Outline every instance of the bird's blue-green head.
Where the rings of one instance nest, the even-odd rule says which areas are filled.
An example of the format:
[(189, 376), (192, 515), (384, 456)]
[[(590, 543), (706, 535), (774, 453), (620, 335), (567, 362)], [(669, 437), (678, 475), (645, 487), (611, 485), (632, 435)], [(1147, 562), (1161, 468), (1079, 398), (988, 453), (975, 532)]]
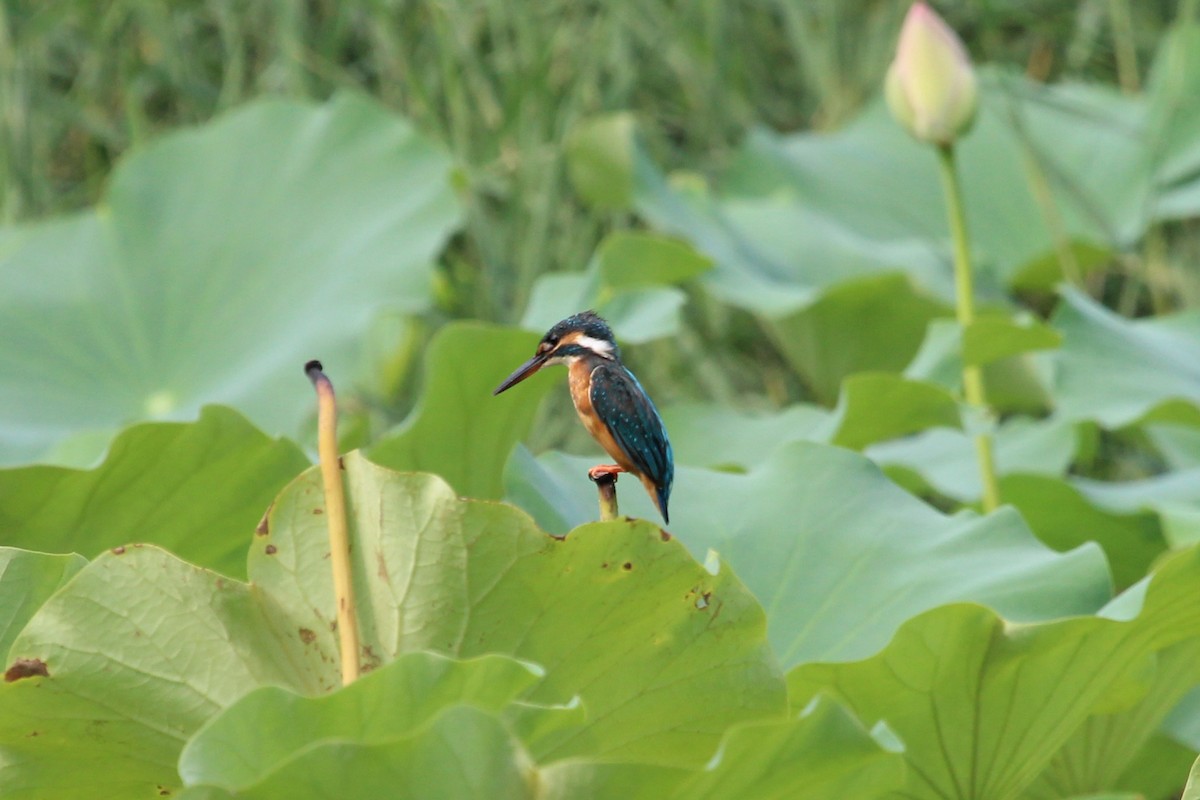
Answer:
[(516, 370), (492, 392), (495, 396), (534, 374), (544, 366), (563, 363), (568, 364), (579, 358), (596, 357), (619, 362), (620, 354), (611, 329), (606, 321), (593, 311), (589, 310), (571, 316), (557, 323), (544, 335), (537, 348), (535, 355)]

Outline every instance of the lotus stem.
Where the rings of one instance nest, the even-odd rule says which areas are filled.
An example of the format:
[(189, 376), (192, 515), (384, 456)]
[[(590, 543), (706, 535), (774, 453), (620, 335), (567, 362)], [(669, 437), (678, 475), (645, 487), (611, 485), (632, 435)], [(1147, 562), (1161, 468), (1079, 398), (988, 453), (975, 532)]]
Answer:
[(589, 477), (596, 483), (599, 497), (600, 521), (614, 521), (618, 516), (618, 504), (616, 490), (617, 474), (607, 472), (594, 476), (589, 473)]
[(325, 499), (325, 517), (328, 527), (330, 543), (330, 556), (336, 601), (342, 684), (347, 685), (359, 677), (359, 641), (350, 557), (350, 549), (345, 500), (337, 442), (336, 402), (332, 383), (324, 373), (320, 362), (314, 360), (305, 364), (305, 371), (315, 388), (318, 400), (318, 453)]
[(1127, 0), (1109, 0), (1108, 6), (1110, 25), (1114, 43), (1119, 84), (1123, 92), (1131, 95), (1139, 92), (1140, 88), (1139, 70), (1136, 45), (1131, 14)]
[[(962, 195), (958, 177), (953, 144), (938, 146), (940, 175), (948, 210), (948, 216), (953, 242), (957, 321), (964, 334), (974, 321), (975, 316), (969, 242)], [(979, 431), (973, 436), (982, 483), (982, 506), (985, 514), (994, 510), (1001, 504), (994, 463), (992, 437), (988, 431)], [(986, 403), (982, 369), (979, 365), (966, 363), (964, 355), (963, 374), (963, 394), (968, 407), (985, 419), (990, 419), (992, 415)]]

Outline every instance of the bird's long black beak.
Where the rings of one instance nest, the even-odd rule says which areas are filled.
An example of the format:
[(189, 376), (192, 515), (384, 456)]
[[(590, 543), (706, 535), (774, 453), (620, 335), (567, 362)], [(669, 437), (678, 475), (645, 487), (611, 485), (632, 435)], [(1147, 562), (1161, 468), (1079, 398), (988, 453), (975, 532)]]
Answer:
[(497, 387), (493, 392), (494, 396), (503, 392), (520, 382), (531, 376), (541, 368), (549, 357), (549, 353), (544, 353), (535, 355), (516, 370)]

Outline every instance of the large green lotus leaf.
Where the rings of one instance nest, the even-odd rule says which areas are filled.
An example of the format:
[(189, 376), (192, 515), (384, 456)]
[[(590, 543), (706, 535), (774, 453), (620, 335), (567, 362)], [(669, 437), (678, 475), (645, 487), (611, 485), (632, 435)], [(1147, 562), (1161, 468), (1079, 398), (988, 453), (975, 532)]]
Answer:
[[(923, 383), (883, 373), (854, 376), (846, 381), (838, 407), (832, 411), (816, 406), (798, 404), (779, 411), (741, 412), (716, 404), (688, 404), (666, 408), (663, 413), (678, 464), (745, 470), (761, 464), (774, 449), (793, 441), (850, 444), (875, 441), (862, 451), (914, 492), (934, 491), (965, 502), (978, 499), (981, 491), (976, 452), (970, 436), (946, 426), (959, 426), (959, 409), (947, 395)], [(996, 465), (999, 474), (1024, 473), (1056, 476), (1065, 474), (1076, 448), (1076, 436), (1072, 425), (1053, 419), (1038, 421), (1015, 417), (1000, 424), (994, 432)], [(912, 436), (875, 442), (908, 430), (920, 430), (931, 425), (936, 426)], [(926, 393), (934, 408), (923, 403)]]
[[(317, 786), (333, 786), (333, 777), (315, 773), (325, 765), (314, 764), (313, 753), (349, 747), (342, 755), (411, 738), (449, 708), (465, 705), (512, 720), (514, 714), (544, 714), (553, 710), (515, 704), (539, 679), (527, 665), (496, 655), (463, 662), (414, 651), (334, 694), (312, 700), (279, 689), (262, 689), (247, 695), (205, 726), (185, 747), (179, 765), (186, 785), (223, 787), (241, 796), (268, 797), (267, 786), (275, 789), (275, 796), (323, 797), (297, 785), (297, 793), (279, 792), (288, 771), (298, 772)], [(614, 763), (575, 758), (544, 765), (536, 781), (539, 798), (668, 798), (843, 797), (867, 798), (880, 796), (904, 783), (901, 757), (882, 749), (845, 710), (827, 700), (815, 703), (793, 720), (739, 725), (726, 735), (715, 757), (700, 771), (635, 763)], [(373, 780), (342, 768), (342, 797), (372, 797)], [(427, 768), (422, 774), (428, 788), (453, 786), (457, 774)], [(398, 770), (414, 770), (414, 753), (387, 749)], [(512, 770), (509, 764), (492, 761), (489, 773), (502, 777)], [(457, 736), (468, 739), (479, 734), (465, 728)], [(380, 708), (395, 710), (381, 715)]]
[(1173, 747), (1155, 736), (1164, 719), (1190, 688), (1200, 683), (1200, 638), (1191, 638), (1161, 651), (1149, 690), (1133, 707), (1117, 713), (1091, 716), (1055, 755), (1047, 768), (1025, 795), (1030, 800), (1049, 800), (1116, 789), (1139, 790), (1144, 797), (1164, 796), (1167, 791), (1178, 788), (1178, 782), (1168, 781), (1164, 787), (1162, 777), (1141, 769), (1131, 774), (1130, 770), (1146, 747)]
[(1120, 427), (1137, 420), (1167, 401), (1182, 400), (1194, 405), (1200, 404), (1200, 313), (1190, 312), (1140, 321), (1127, 320), (1113, 313), (1076, 290), (1067, 288), (1062, 291), (1063, 302), (1054, 315), (1053, 326), (1063, 334), (1063, 344), (1058, 358), (1055, 392), (1058, 413), (1069, 420), (1090, 419), (1110, 428)]
[[(929, 320), (952, 313), (947, 303), (900, 273), (910, 269), (920, 273), (918, 283), (939, 285), (943, 299), (952, 296), (948, 266), (932, 248), (907, 236), (901, 241), (881, 242), (862, 235), (813, 208), (800, 208), (790, 201), (745, 199), (716, 200), (694, 181), (667, 181), (635, 143), (628, 125), (608, 128), (606, 134), (625, 139), (619, 150), (625, 157), (610, 168), (628, 170), (627, 179), (634, 187), (633, 206), (658, 229), (687, 239), (701, 252), (713, 259), (714, 267), (703, 276), (704, 286), (721, 298), (766, 315), (769, 333), (820, 403), (833, 405), (844, 377), (863, 370), (900, 370), (916, 353)], [(577, 291), (583, 284), (577, 281), (568, 291)]]
[[(982, 486), (974, 441), (968, 434), (946, 428), (935, 428), (908, 438), (875, 444), (865, 450), (865, 454), (888, 471), (914, 473), (920, 480), (903, 480), (905, 484), (923, 484), (944, 495), (963, 502), (974, 502), (981, 496)], [(1002, 476), (1015, 473), (1055, 476), (1065, 475), (1076, 448), (1076, 437), (1072, 425), (1054, 419), (1039, 421), (1016, 417), (999, 425), (994, 432), (994, 459), (997, 473)]]
[[(814, 443), (794, 442), (779, 448), (746, 475), (683, 467), (677, 470), (671, 505), (671, 531), (699, 556), (711, 548), (719, 551), (767, 608), (771, 640), (786, 666), (817, 660), (838, 661), (867, 657), (887, 643), (902, 621), (943, 603), (965, 600), (988, 604), (1013, 620), (1036, 621), (1095, 611), (1110, 597), (1109, 571), (1099, 547), (1087, 544), (1068, 554), (1056, 554), (1037, 541), (1015, 511), (1007, 508), (983, 518), (967, 512), (952, 517), (939, 513), (888, 480), (871, 461), (853, 452)], [(538, 461), (515, 459), (509, 464), (509, 495), (538, 515), (541, 524), (559, 528), (596, 515), (596, 494), (585, 473), (595, 460), (548, 453)], [(658, 516), (638, 484), (618, 482), (621, 511), (651, 520)], [(554, 520), (555, 506), (540, 496), (554, 494), (558, 511), (566, 510), (568, 519)]]
[(1194, 763), (1189, 775), (1187, 781), (1181, 800), (1200, 800), (1200, 757)]
[[(249, 693), (209, 722), (187, 743), (180, 757), (179, 772), (186, 786), (208, 784), (242, 792), (298, 756), (306, 758), (315, 746), (331, 742), (353, 742), (360, 745), (378, 745), (412, 736), (448, 708), (465, 705), (499, 715), (530, 690), (541, 677), (540, 668), (495, 654), (461, 662), (435, 654), (416, 651), (400, 655), (396, 660), (332, 694), (311, 699), (277, 687), (268, 687)], [(353, 781), (348, 781), (347, 790), (357, 789)], [(437, 776), (440, 782), (451, 776)]]
[(35, 552), (0, 546), (0, 658), (6, 663), (10, 645), (34, 613), (50, 596), (88, 562), (78, 554), (56, 555)]
[(1032, 260), (1010, 277), (1010, 289), (1015, 292), (1029, 292), (1036, 296), (1052, 294), (1064, 279), (1064, 265), (1068, 265), (1066, 274), (1074, 274), (1082, 278), (1088, 277), (1091, 272), (1108, 268), (1112, 262), (1112, 251), (1106, 247), (1079, 241), (1062, 243), (1055, 252), (1048, 252), (1041, 257)]
[(905, 744), (909, 781), (903, 797), (995, 800), (1020, 796), (1042, 773), (1090, 715), (1118, 712), (1146, 695), (1156, 656), (1170, 646), (1200, 640), (1200, 549), (1193, 549), (1166, 561), (1150, 582), (1132, 589), (1097, 616), (1016, 626), (977, 606), (954, 605), (932, 610), (905, 623), (882, 653), (854, 664), (805, 664), (788, 674), (795, 703), (817, 692), (826, 692), (846, 703), (869, 726), (883, 719)]
[(943, 388), (931, 383), (909, 380), (897, 375), (885, 373), (861, 373), (848, 377), (844, 382), (835, 415), (839, 426), (831, 441), (835, 444), (854, 449), (861, 449), (876, 442), (908, 435), (938, 427), (958, 428), (961, 424), (958, 402)]
[[(1037, 197), (1042, 188), (1049, 193), (1059, 215), (1058, 222), (1068, 238), (1108, 243), (1114, 229), (1132, 228), (1142, 220), (1137, 195), (1146, 191), (1149, 175), (1144, 174), (1137, 134), (1144, 110), (1109, 87), (1066, 84), (1048, 86), (996, 71), (983, 72), (980, 110), (973, 131), (956, 145), (969, 229), (981, 266), (1004, 281), (1020, 266), (1053, 249), (1053, 233)], [(787, 196), (797, 206), (809, 205), (832, 216), (871, 240), (946, 242), (946, 219), (933, 150), (913, 140), (896, 124), (882, 102), (877, 102), (845, 129), (832, 134), (805, 133), (775, 138), (763, 136), (746, 147), (727, 184), (728, 195)], [(931, 261), (943, 254), (927, 244), (922, 269), (933, 271)], [(1094, 170), (1094, 157), (1103, 152), (1108, 170)]]
[(1192, 751), (1200, 751), (1200, 687), (1192, 690), (1169, 715), (1163, 728), (1164, 733), (1170, 736), (1172, 740)]
[(1132, 481), (1120, 482), (1106, 482), (1081, 478), (1072, 479), (1072, 484), (1093, 505), (1111, 514), (1130, 515), (1152, 512), (1157, 516), (1163, 538), (1169, 545), (1177, 547), (1200, 542), (1200, 467)]
[(691, 775), (633, 764), (608, 764), (584, 761), (566, 761), (550, 765), (540, 773), (543, 800), (570, 800), (585, 797), (595, 800), (666, 799), (703, 800), (787, 798), (791, 800), (825, 800), (830, 797), (863, 800), (886, 796), (902, 787), (905, 778), (902, 757), (881, 747), (841, 706), (822, 698), (791, 720), (738, 726), (727, 735), (718, 753), (703, 770)]
[(1200, 182), (1195, 180), (1200, 167), (1200, 117), (1195, 98), (1200, 82), (1200, 24), (1181, 14), (1161, 41), (1148, 84), (1150, 111), (1148, 138), (1153, 147), (1148, 157), (1157, 170), (1161, 194), (1157, 199), (1157, 215), (1169, 218), (1184, 218), (1195, 215), (1200, 203)]
[[(864, 234), (851, 223), (818, 204), (798, 202), (791, 167), (779, 157), (779, 138), (762, 130), (749, 136), (739, 159), (742, 173), (763, 171), (775, 185), (764, 188), (742, 185), (717, 197), (695, 181), (666, 180), (643, 155), (635, 159), (634, 208), (657, 229), (686, 238), (714, 260), (714, 268), (705, 278), (705, 285), (717, 296), (733, 304), (774, 317), (796, 312), (818, 299), (822, 291), (848, 279), (866, 282), (883, 274), (909, 271), (917, 276), (917, 284), (937, 287), (937, 293), (947, 298), (951, 296), (949, 273), (936, 250), (912, 235), (886, 240)], [(754, 183), (735, 174), (734, 182)], [(933, 160), (929, 160), (930, 176), (935, 177)]]
[(593, 800), (662, 800), (676, 797), (677, 790), (693, 776), (695, 771), (684, 768), (625, 762), (612, 762), (589, 759), (568, 759), (550, 764), (538, 772), (541, 791), (537, 800), (570, 800), (583, 797)]
[(9, 650), (9, 665), (26, 664), (25, 678), (0, 685), (0, 795), (9, 798), (78, 798), (83, 774), (93, 796), (110, 798), (145, 797), (178, 785), (175, 764), (184, 741), (212, 715), (258, 685), (275, 684), (310, 693), (318, 692), (330, 667), (312, 656), (295, 629), (258, 589), (190, 565), (155, 547), (133, 546), (119, 553), (106, 553), (84, 568), (37, 611)]
[(0, 354), (0, 448), (7, 463), (34, 456), (65, 435), (146, 418), (186, 418), (211, 401), (235, 405), (268, 432), (291, 432), (312, 406), (298, 366), (317, 356), (331, 364), (357, 364), (358, 340), (372, 315), (383, 306), (419, 310), (430, 303), (431, 263), (461, 216), (450, 182), (451, 160), (402, 119), (362, 96), (343, 94), (320, 106), (273, 98), (247, 105), (203, 127), (169, 135), (134, 151), (117, 167), (99, 208), (70, 218), (8, 230), (0, 236), (0, 315), (5, 321), (5, 345)]
[[(587, 486), (594, 487), (586, 476), (586, 470), (598, 463), (600, 459), (573, 459), (556, 454), (544, 454), (538, 459), (523, 445), (518, 445), (505, 469), (505, 499), (528, 512), (536, 521), (539, 526), (555, 535), (563, 535), (573, 528), (598, 518), (595, 489), (588, 490), (580, 481), (588, 481)], [(628, 516), (627, 502), (631, 508), (639, 502), (636, 497), (629, 498), (628, 490), (621, 492), (621, 507)], [(652, 509), (647, 502), (642, 519), (656, 519), (657, 509)], [(676, 476), (688, 468), (676, 466)]]
[[(986, 398), (989, 408), (998, 413), (1016, 413), (1040, 416), (1050, 409), (1053, 403), (1049, 390), (1051, 371), (1047, 356), (1029, 350), (1032, 342), (1043, 341), (1047, 327), (1039, 323), (1037, 328), (1007, 317), (990, 315), (976, 321), (983, 329), (997, 328), (1005, 332), (993, 342), (966, 342), (974, 349), (965, 351), (961, 325), (950, 319), (936, 319), (930, 323), (920, 348), (904, 370), (905, 377), (937, 383), (961, 395), (964, 358), (988, 361), (981, 366)], [(1058, 333), (1050, 330), (1050, 335), (1057, 337)]]
[(669, 433), (677, 463), (693, 466), (750, 468), (762, 462), (775, 448), (792, 441), (828, 441), (837, 421), (831, 411), (817, 406), (797, 404), (778, 411), (742, 412), (725, 405), (696, 403), (670, 406), (663, 410), (662, 416)]
[(620, 339), (638, 343), (673, 334), (679, 330), (681, 309), (685, 300), (683, 292), (672, 287), (702, 274), (711, 268), (711, 261), (685, 243), (666, 237), (644, 233), (616, 232), (602, 241), (586, 272), (543, 275), (536, 283), (521, 323), (524, 328), (544, 332), (561, 319), (585, 309), (594, 309), (609, 322)]
[(785, 722), (753, 724), (737, 728), (728, 736), (714, 761), (675, 794), (680, 798), (760, 798), (785, 797), (797, 800), (839, 797), (869, 798), (882, 795), (901, 785), (904, 779), (904, 765), (899, 756), (882, 748), (841, 706), (826, 700), (821, 700), (808, 708), (796, 719)]
[(1009, 319), (1000, 317), (981, 317), (964, 329), (962, 337), (962, 360), (967, 364), (982, 366), (1003, 359), (1028, 352), (1056, 348), (1061, 342), (1061, 335), (1045, 324), (1032, 318)]
[(1140, 429), (1146, 436), (1154, 448), (1171, 470), (1183, 470), (1200, 466), (1200, 429), (1187, 424), (1159, 422), (1140, 425)]
[(887, 274), (880, 276), (843, 282), (831, 287), (812, 303), (797, 311), (766, 319), (767, 330), (788, 361), (800, 375), (816, 401), (825, 405), (833, 405), (846, 378), (858, 372), (871, 371), (900, 372), (918, 352), (930, 321), (951, 314), (950, 308), (919, 290), (904, 275)]
[[(500, 504), (461, 500), (435, 476), (396, 474), (351, 453), (343, 458), (349, 503), (364, 668), (378, 667), (406, 651), (430, 649), (467, 657), (498, 651), (544, 665), (550, 673), (527, 699), (543, 703), (579, 695), (590, 716), (582, 727), (540, 729), (534, 754), (542, 759), (585, 754), (669, 764), (699, 764), (708, 759), (728, 726), (776, 715), (786, 707), (781, 673), (766, 643), (766, 621), (760, 606), (725, 566), (696, 564), (680, 544), (646, 523), (616, 522), (582, 527), (565, 540), (548, 537), (518, 510)], [(115, 798), (176, 785), (175, 764), (183, 744), (204, 722), (256, 687), (273, 684), (311, 696), (339, 685), (323, 496), (317, 469), (298, 477), (277, 499), (251, 550), (249, 585), (194, 567), (152, 546), (134, 546), (101, 555), (43, 604), (11, 647), (10, 662), (29, 677), (0, 686), (0, 795), (7, 797), (76, 798), (80, 773), (102, 795)]]
[(681, 283), (702, 275), (712, 267), (712, 262), (682, 241), (642, 232), (618, 232), (607, 237), (598, 248), (596, 265), (601, 278), (601, 285), (611, 291), (629, 290)]
[(860, 373), (847, 378), (843, 384), (838, 404), (833, 411), (814, 406), (796, 405), (777, 412), (741, 413), (724, 406), (694, 404), (665, 409), (664, 415), (678, 463), (701, 466), (749, 468), (760, 463), (777, 447), (790, 441), (815, 441), (859, 449), (878, 441), (922, 431), (935, 426), (960, 427), (960, 409), (954, 398), (941, 387), (888, 373)]
[[(952, 299), (946, 216), (933, 151), (908, 138), (878, 101), (848, 127), (833, 133), (806, 133), (782, 137), (760, 130), (748, 138), (718, 194), (674, 187), (635, 157), (625, 160), (634, 177), (634, 208), (656, 228), (690, 238), (717, 263), (705, 284), (725, 300), (772, 316), (796, 310), (834, 284), (883, 272), (907, 272), (918, 285), (948, 300)], [(983, 76), (980, 111), (975, 127), (958, 147), (970, 231), (983, 273), (1006, 283), (1024, 266), (1055, 251), (1055, 236), (1110, 247), (1138, 236), (1144, 224), (1143, 207), (1154, 179), (1139, 139), (1146, 114), (1142, 101), (1126, 99), (1107, 87), (1062, 84), (1050, 87), (991, 71)], [(1094, 169), (1097, 157), (1107, 165), (1105, 170)]]
[(398, 430), (385, 436), (368, 450), (371, 460), (397, 470), (434, 472), (447, 480), (460, 495), (486, 499), (498, 498), (502, 493), (503, 468), (514, 446), (528, 432), (543, 396), (555, 383), (547, 376), (536, 376), (522, 384), (521, 391), (512, 391), (493, 398), (492, 391), (510, 372), (533, 355), (538, 338), (526, 332), (475, 323), (448, 324), (435, 335), (425, 357), (426, 376), (423, 393), (417, 409)]
[[(534, 754), (542, 760), (584, 753), (670, 764), (703, 762), (732, 723), (775, 713), (782, 708), (782, 681), (766, 641), (766, 619), (756, 601), (729, 569), (697, 565), (680, 543), (647, 522), (584, 525), (562, 540), (546, 536), (524, 513), (500, 504), (459, 501), (444, 482), (429, 476), (398, 476), (353, 454), (344, 457), (356, 560), (361, 566), (357, 585), (365, 664), (378, 664), (406, 650), (428, 649), (465, 657), (490, 652), (508, 653), (544, 666), (549, 675), (529, 697), (534, 702), (555, 702), (578, 693), (589, 712), (589, 725), (540, 742)], [(250, 552), (250, 575), (254, 584), (270, 588), (277, 602), (302, 614), (292, 627), (306, 626), (315, 632), (311, 647), (335, 661), (334, 602), (327, 561), (320, 480), (315, 470), (294, 484), (273, 506), (269, 531)]]
[(190, 788), (180, 795), (181, 800), (276, 800), (281, 797), (296, 800), (370, 800), (391, 797), (419, 800), (455, 800), (459, 798), (494, 798), (498, 800), (535, 800), (536, 796), (525, 767), (525, 759), (519, 745), (498, 717), (472, 706), (454, 706), (436, 717), (430, 724), (406, 736), (375, 744), (344, 738), (320, 742), (303, 751), (251, 785), (233, 791), (207, 787)]
[[(130, 427), (115, 438), (103, 463), (91, 470), (41, 466), (0, 469), (0, 543), (45, 551), (84, 553), (89, 556), (135, 541), (160, 545), (195, 563), (236, 577), (245, 577), (246, 549), (256, 525), (279, 490), (310, 463), (291, 441), (269, 438), (232, 409), (208, 405), (194, 423), (144, 423)], [(300, 393), (308, 391), (298, 380)]]
[(1013, 474), (1000, 478), (1000, 489), (1003, 500), (1019, 509), (1032, 530), (1046, 544), (1059, 551), (1071, 550), (1086, 542), (1096, 542), (1104, 549), (1117, 587), (1126, 587), (1143, 577), (1155, 559), (1168, 548), (1157, 515), (1144, 511), (1125, 513), (1108, 510), (1090, 501), (1075, 484), (1064, 479), (1045, 475)]
[(1160, 731), (1143, 746), (1116, 785), (1120, 787), (1135, 787), (1133, 800), (1154, 797), (1174, 797), (1178, 794), (1196, 755), (1196, 749), (1182, 745)]

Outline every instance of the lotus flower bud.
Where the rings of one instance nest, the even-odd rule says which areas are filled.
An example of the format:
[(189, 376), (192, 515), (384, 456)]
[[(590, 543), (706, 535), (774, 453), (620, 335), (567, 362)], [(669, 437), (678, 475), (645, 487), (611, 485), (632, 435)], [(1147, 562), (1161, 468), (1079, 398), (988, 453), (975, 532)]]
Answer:
[(977, 106), (977, 82), (969, 57), (960, 39), (925, 2), (916, 2), (909, 9), (900, 33), (896, 56), (887, 73), (885, 85), (886, 99), (894, 117), (917, 139), (939, 145), (948, 145), (971, 127)]

